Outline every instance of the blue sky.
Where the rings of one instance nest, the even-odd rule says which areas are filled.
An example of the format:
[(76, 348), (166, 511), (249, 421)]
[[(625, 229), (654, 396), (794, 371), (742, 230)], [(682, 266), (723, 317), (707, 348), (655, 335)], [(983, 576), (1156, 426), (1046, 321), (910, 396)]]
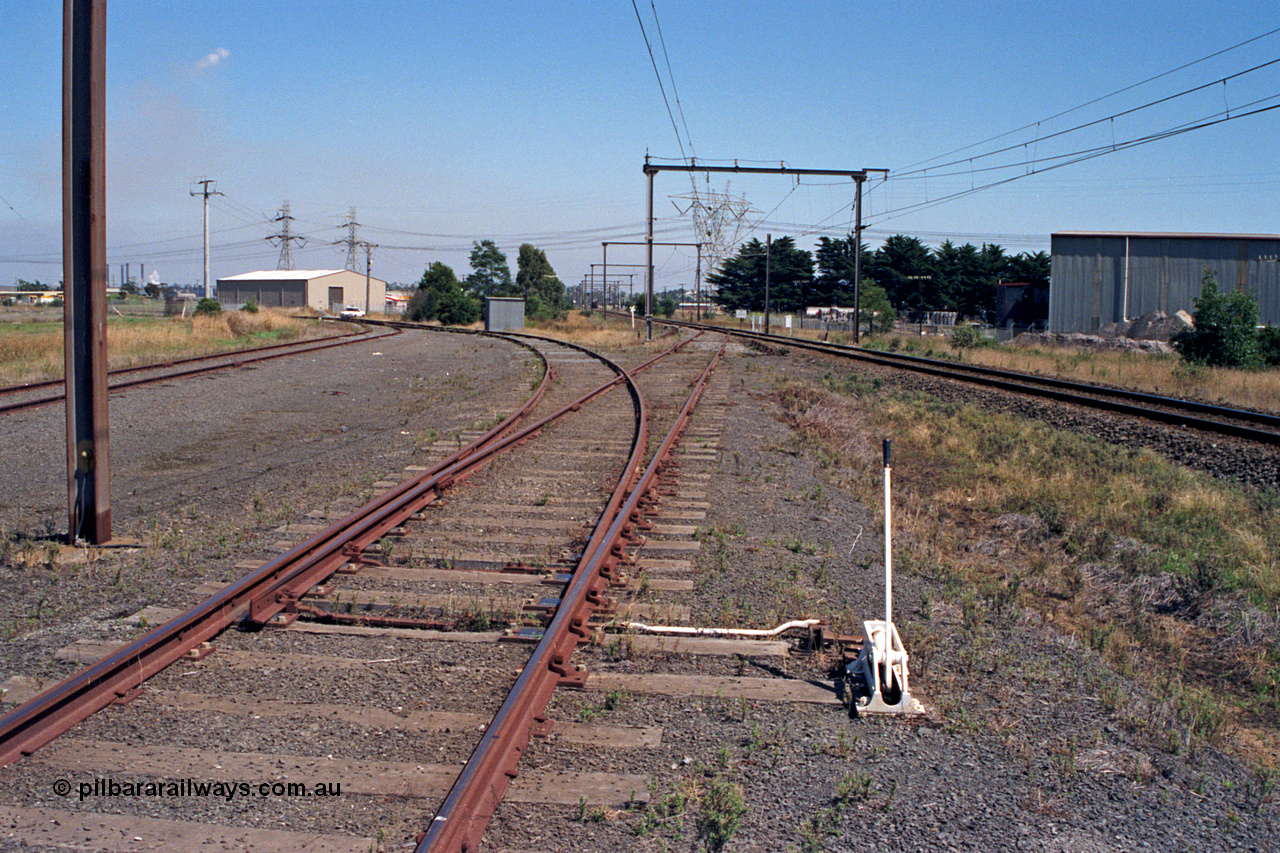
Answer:
[[(1053, 230), (1105, 230), (1276, 233), (1280, 190), (1277, 157), (1280, 108), (1123, 150), (1125, 141), (1280, 103), (1280, 64), (1249, 71), (1280, 56), (1280, 14), (1271, 3), (1151, 2), (877, 4), (818, 2), (488, 2), (274, 3), (195, 0), (182, 4), (114, 1), (108, 5), (108, 251), (113, 279), (126, 261), (173, 283), (201, 278), (201, 203), (190, 195), (193, 177), (213, 177), (224, 196), (211, 199), (211, 274), (216, 277), (276, 266), (272, 218), (286, 199), (308, 244), (294, 253), (297, 268), (341, 268), (340, 220), (354, 206), (364, 239), (377, 243), (372, 272), (391, 282), (415, 282), (429, 262), (442, 260), (464, 276), (472, 240), (494, 238), (514, 262), (521, 241), (543, 246), (564, 282), (576, 284), (601, 257), (601, 241), (642, 240), (645, 210), (644, 156), (829, 169), (887, 168), (889, 180), (869, 183), (863, 208), (870, 245), (893, 233), (1001, 245), (1013, 252), (1046, 249)], [(0, 281), (60, 279), (61, 2), (4, 0), (0, 84), (6, 112), (0, 131)], [(692, 224), (680, 212), (694, 188), (744, 198), (753, 210), (740, 238), (788, 235), (810, 248), (819, 235), (840, 236), (852, 228), (852, 185), (842, 180), (662, 174), (656, 184), (660, 240), (692, 241)], [(693, 255), (685, 249), (661, 249), (657, 255), (659, 288), (692, 283)], [(1057, 158), (1092, 149), (1105, 155), (1043, 172)], [(611, 264), (643, 261), (641, 248), (609, 250)], [(642, 32), (648, 35), (674, 119), (673, 126)], [(1062, 115), (1058, 114), (1157, 75), (1161, 78)]]

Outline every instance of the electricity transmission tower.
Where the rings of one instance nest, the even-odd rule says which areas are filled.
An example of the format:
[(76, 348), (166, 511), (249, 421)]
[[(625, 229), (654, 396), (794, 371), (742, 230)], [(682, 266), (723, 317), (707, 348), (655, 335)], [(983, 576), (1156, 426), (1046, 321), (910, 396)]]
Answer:
[(679, 211), (692, 217), (698, 241), (705, 246), (709, 269), (715, 270), (723, 260), (735, 252), (743, 232), (749, 224), (748, 217), (756, 212), (746, 198), (730, 194), (727, 181), (723, 194), (712, 190), (698, 191), (695, 187), (691, 193), (672, 197), (689, 202), (689, 208)]
[(358, 272), (357, 263), (357, 251), (360, 246), (360, 241), (357, 235), (357, 229), (360, 225), (356, 218), (356, 209), (352, 206), (346, 220), (341, 225), (347, 229), (347, 237), (334, 241), (334, 245), (346, 245), (348, 251), (345, 269)]
[(274, 246), (278, 244), (280, 248), (280, 254), (277, 267), (278, 270), (291, 270), (295, 269), (291, 251), (291, 244), (296, 242), (299, 248), (303, 247), (307, 241), (306, 236), (291, 235), (290, 230), (293, 218), (290, 213), (290, 205), (289, 201), (284, 201), (278, 215), (271, 221), (280, 223), (280, 232), (264, 238)]

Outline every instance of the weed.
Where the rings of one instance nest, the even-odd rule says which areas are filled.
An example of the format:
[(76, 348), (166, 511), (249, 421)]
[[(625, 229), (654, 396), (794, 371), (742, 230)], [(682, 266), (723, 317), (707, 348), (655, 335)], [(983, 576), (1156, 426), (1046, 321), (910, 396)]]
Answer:
[(630, 698), (629, 692), (624, 689), (615, 689), (607, 692), (603, 703), (603, 710), (608, 711), (616, 710), (621, 707), (624, 702)]
[(700, 840), (708, 853), (719, 853), (737, 830), (746, 809), (741, 786), (721, 778), (713, 779), (700, 798), (698, 813), (695, 820), (696, 838)]
[(836, 804), (841, 805), (856, 801), (864, 801), (869, 798), (873, 780), (871, 776), (862, 770), (849, 771), (837, 784), (836, 795)]

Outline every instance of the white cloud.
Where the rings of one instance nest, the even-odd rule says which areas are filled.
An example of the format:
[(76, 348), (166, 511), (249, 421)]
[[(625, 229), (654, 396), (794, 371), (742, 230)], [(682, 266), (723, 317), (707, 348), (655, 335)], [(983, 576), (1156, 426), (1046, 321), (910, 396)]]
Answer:
[(230, 51), (224, 47), (219, 47), (196, 63), (196, 69), (200, 71), (206, 70), (216, 66), (231, 55)]

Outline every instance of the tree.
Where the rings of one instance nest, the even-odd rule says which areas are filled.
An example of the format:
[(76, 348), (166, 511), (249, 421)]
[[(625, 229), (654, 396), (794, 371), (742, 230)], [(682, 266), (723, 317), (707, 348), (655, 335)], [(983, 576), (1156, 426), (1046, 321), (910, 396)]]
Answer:
[(492, 240), (475, 241), (470, 256), (470, 264), (473, 271), (465, 280), (466, 288), (477, 296), (520, 296), (513, 283), (506, 256)]
[(805, 307), (813, 281), (813, 257), (809, 251), (797, 249), (791, 237), (780, 237), (769, 247), (756, 238), (741, 246), (737, 255), (724, 261), (720, 269), (707, 275), (707, 283), (717, 291), (710, 298), (727, 310), (745, 309), (758, 311), (765, 309), (766, 262), (769, 268), (770, 308), (776, 311), (799, 311)]
[(567, 314), (570, 304), (563, 285), (547, 259), (545, 252), (528, 243), (520, 245), (517, 261), (516, 288), (526, 298), (526, 316), (535, 319), (563, 319)]
[(27, 281), (19, 278), (17, 281), (17, 290), (20, 292), (44, 291), (54, 289), (49, 285), (42, 283), (37, 280), (31, 281)]
[[(835, 238), (821, 237), (814, 255), (818, 270), (809, 298), (808, 305), (838, 305), (851, 308), (857, 296), (853, 283), (856, 277), (855, 262), (856, 238), (851, 234), (846, 238)], [(862, 270), (870, 270), (872, 254), (864, 247), (862, 251)]]
[(1193, 313), (1194, 327), (1175, 334), (1169, 342), (1187, 362), (1212, 366), (1243, 367), (1256, 363), (1258, 354), (1258, 341), (1255, 329), (1258, 319), (1258, 303), (1242, 289), (1237, 289), (1227, 296), (1219, 290), (1214, 273), (1206, 268), (1202, 278), (1202, 292), (1196, 300)]
[(884, 290), (869, 279), (863, 279), (861, 293), (860, 320), (873, 332), (885, 333), (893, 330), (897, 315)]
[(1033, 254), (1023, 253), (1009, 259), (1007, 274), (1010, 280), (1045, 285), (1049, 284), (1051, 256), (1046, 252), (1040, 251)]
[(437, 320), (446, 325), (466, 325), (476, 321), (480, 316), (481, 308), (477, 300), (464, 291), (454, 272), (448, 265), (438, 261), (427, 267), (418, 283), (418, 288), (407, 306), (407, 315), (409, 319), (417, 322)]
[(482, 313), (481, 305), (469, 295), (459, 290), (443, 295), (437, 310), (437, 319), (444, 325), (468, 325), (479, 320)]
[(897, 308), (912, 311), (938, 310), (947, 307), (940, 297), (941, 280), (930, 251), (919, 239), (895, 234), (888, 239), (873, 255), (867, 275), (885, 290), (892, 304)]

